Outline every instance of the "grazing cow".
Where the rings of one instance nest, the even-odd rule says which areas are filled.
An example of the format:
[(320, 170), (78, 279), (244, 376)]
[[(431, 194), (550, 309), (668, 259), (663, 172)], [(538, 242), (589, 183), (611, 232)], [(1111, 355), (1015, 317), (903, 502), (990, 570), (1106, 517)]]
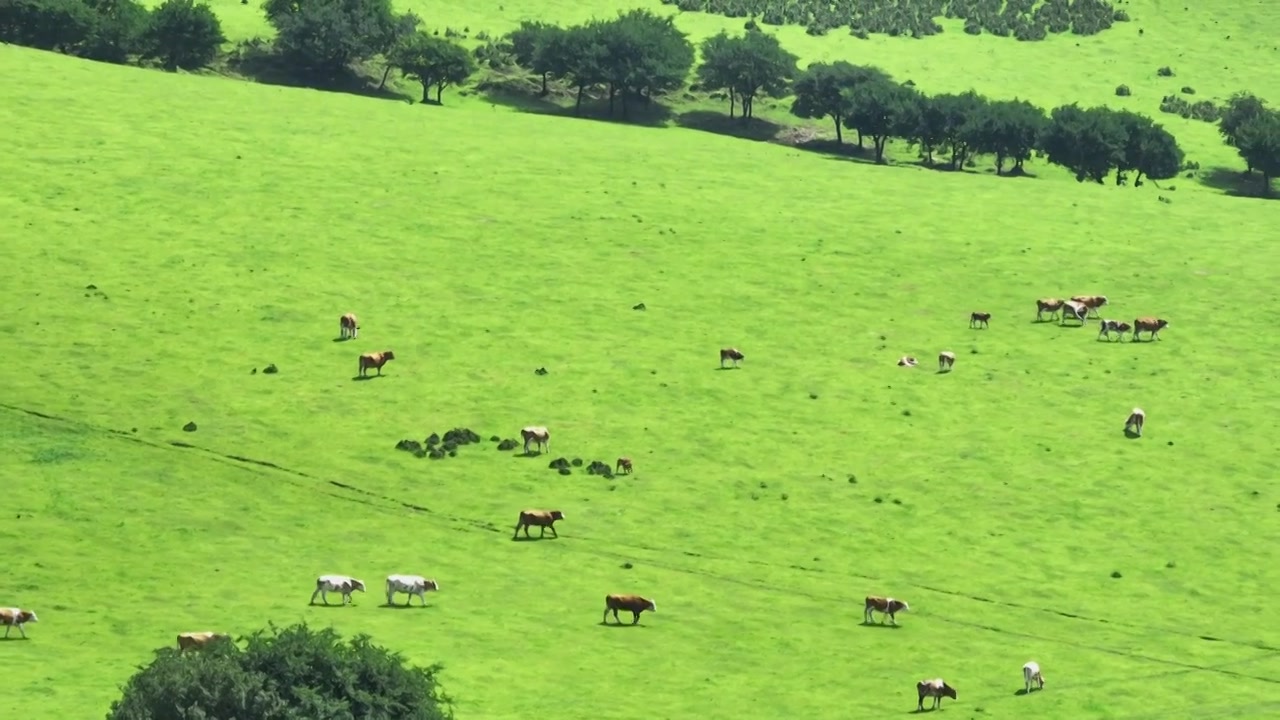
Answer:
[(529, 532), (529, 526), (540, 526), (540, 537), (544, 537), (546, 529), (551, 529), (554, 537), (559, 537), (554, 527), (556, 521), (564, 519), (564, 513), (559, 510), (530, 510), (521, 511), (518, 522), (513, 535), (513, 540), (517, 538), (522, 527), (526, 537), (530, 537)]
[(340, 317), (340, 334), (343, 339), (358, 337), (358, 332), (359, 328), (356, 315), (352, 313), (346, 313)]
[(918, 711), (923, 711), (923, 702), (926, 697), (930, 697), (934, 699), (931, 709), (939, 708), (943, 697), (957, 698), (957, 693), (955, 689), (945, 683), (942, 677), (928, 680), (923, 680), (917, 683), (918, 697)]
[(39, 622), (35, 612), (14, 607), (9, 608), (0, 608), (0, 624), (6, 627), (4, 637), (8, 639), (11, 629), (16, 626), (19, 630), (22, 637), (26, 639), (24, 625), (29, 622)]
[(629, 457), (620, 457), (617, 461), (615, 472), (624, 472), (629, 475), (633, 471), (632, 461)]
[(1075, 301), (1066, 301), (1061, 308), (1060, 325), (1064, 325), (1069, 316), (1078, 321), (1083, 325), (1086, 321), (1088, 313), (1088, 308), (1082, 303)]
[(1052, 319), (1062, 308), (1064, 301), (1057, 298), (1043, 298), (1036, 301), (1037, 307), (1037, 321), (1043, 320), (1043, 313), (1049, 313), (1048, 318)]
[(1131, 427), (1135, 428), (1137, 437), (1141, 437), (1143, 426), (1145, 422), (1145, 412), (1140, 408), (1134, 407), (1126, 421), (1125, 426), (1125, 432), (1129, 431)]
[(939, 354), (939, 371), (949, 370), (953, 367), (955, 360), (955, 354), (950, 351), (944, 351)]
[(1139, 338), (1139, 333), (1145, 331), (1150, 332), (1150, 339), (1158, 339), (1158, 332), (1169, 325), (1168, 321), (1154, 317), (1141, 317), (1134, 320), (1133, 335), (1133, 340), (1137, 341)]
[(363, 377), (367, 377), (367, 369), (371, 368), (375, 368), (379, 377), (381, 374), (381, 369), (387, 362), (395, 359), (394, 353), (390, 349), (385, 351), (362, 354), (359, 358), (359, 375)]
[(1106, 336), (1109, 339), (1112, 332), (1117, 333), (1121, 341), (1123, 341), (1123, 334), (1131, 330), (1130, 324), (1125, 322), (1108, 319), (1103, 319), (1101, 325), (1099, 334), (1099, 338)]
[(738, 367), (738, 363), (746, 357), (737, 348), (725, 348), (720, 350), (720, 362), (722, 369), (725, 365), (725, 360), (731, 360), (734, 367)]
[(641, 613), (646, 610), (656, 612), (656, 602), (638, 595), (626, 594), (611, 594), (606, 597), (606, 606), (601, 623), (607, 624), (608, 615), (612, 611), (615, 621), (621, 624), (617, 614), (619, 610), (630, 610), (633, 614), (633, 625), (638, 623)]
[(393, 605), (393, 597), (396, 592), (406, 593), (405, 607), (409, 605), (412, 597), (416, 595), (420, 598), (421, 604), (425, 607), (425, 591), (439, 591), (439, 584), (433, 579), (428, 579), (422, 576), (394, 574), (386, 577), (386, 587), (387, 605)]
[(873, 622), (873, 612), (882, 612), (881, 624), (883, 624), (885, 614), (889, 617), (892, 623), (896, 626), (896, 612), (910, 612), (908, 602), (888, 597), (868, 596), (865, 598), (864, 619), (864, 624), (869, 624)]
[(322, 575), (317, 578), (315, 591), (314, 591), (309, 604), (313, 604), (317, 594), (321, 596), (325, 605), (329, 604), (327, 600), (327, 591), (341, 592), (343, 599), (343, 605), (351, 603), (351, 595), (353, 591), (365, 592), (365, 586), (362, 581), (348, 576), (336, 575)]
[(1032, 684), (1036, 684), (1038, 688), (1042, 690), (1045, 684), (1045, 681), (1038, 663), (1029, 660), (1023, 667), (1023, 672), (1025, 688), (1025, 692), (1030, 693)]
[(549, 431), (546, 427), (540, 426), (529, 426), (521, 429), (521, 435), (524, 441), (524, 453), (529, 454), (529, 448), (530, 442), (536, 442), (540, 451), (549, 451)]
[(179, 652), (183, 652), (193, 649), (202, 649), (215, 641), (230, 638), (227, 634), (206, 631), (202, 632), (188, 632), (182, 633), (177, 636), (177, 641)]
[(910, 356), (902, 356), (897, 363), (898, 366), (905, 367), (915, 367), (918, 365), (918, 361), (914, 357)]
[(972, 312), (969, 324), (971, 328), (978, 327), (987, 328), (992, 313), (980, 312)]
[(1085, 305), (1092, 313), (1094, 317), (1099, 317), (1098, 310), (1109, 303), (1106, 295), (1078, 295), (1072, 297), (1071, 300)]

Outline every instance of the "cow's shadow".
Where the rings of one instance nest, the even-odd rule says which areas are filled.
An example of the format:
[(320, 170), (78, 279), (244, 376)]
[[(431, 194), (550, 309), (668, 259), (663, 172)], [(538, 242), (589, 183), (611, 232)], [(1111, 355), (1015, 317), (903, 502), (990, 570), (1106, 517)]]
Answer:
[(736, 370), (741, 369), (740, 366), (720, 366), (714, 369), (718, 370)]
[(1024, 687), (1015, 691), (1014, 696), (1023, 696), (1031, 694), (1037, 691), (1037, 689), (1032, 687), (1031, 691)]
[(367, 381), (383, 377), (379, 375), (359, 375), (352, 377), (352, 381)]
[(864, 621), (861, 625), (861, 627), (869, 628), (888, 629), (892, 629), (894, 630), (901, 629), (902, 625), (886, 624), (887, 623), (870, 622)]
[(603, 621), (597, 624), (602, 627), (617, 628), (645, 628), (648, 626), (641, 624), (634, 624), (627, 622), (618, 623), (607, 621)]
[(427, 610), (433, 608), (433, 605), (409, 604), (408, 605), (400, 603), (385, 603), (379, 606), (381, 609), (396, 610)]
[(0, 642), (6, 642), (25, 641), (30, 639), (27, 637), (17, 636), (10, 637), (0, 637)]
[(1125, 437), (1131, 440), (1139, 439), (1142, 436), (1136, 432), (1132, 429), (1126, 428), (1124, 432)]
[(541, 457), (544, 453), (541, 451), (524, 451), (515, 455), (515, 457), (522, 458), (536, 458)]
[(558, 539), (558, 536), (551, 535), (543, 536), (535, 535), (525, 536), (523, 535), (513, 536), (512, 541), (515, 542), (535, 542), (547, 540), (554, 540)]
[(342, 343), (354, 339), (349, 337), (337, 337), (332, 339), (332, 342), (337, 343)]
[(355, 607), (355, 604), (348, 605), (329, 603), (331, 604), (317, 603), (312, 603), (308, 606), (312, 608), (329, 609), (340, 609), (346, 607)]

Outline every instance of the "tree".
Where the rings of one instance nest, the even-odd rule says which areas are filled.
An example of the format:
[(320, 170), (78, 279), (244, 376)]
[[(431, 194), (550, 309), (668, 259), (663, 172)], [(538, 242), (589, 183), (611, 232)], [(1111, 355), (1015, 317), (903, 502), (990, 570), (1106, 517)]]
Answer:
[(141, 54), (143, 50), (142, 37), (149, 23), (149, 14), (147, 9), (134, 0), (84, 0), (87, 6), (95, 12), (94, 26), (77, 51), (80, 56), (91, 60), (121, 64), (126, 63), (130, 55)]
[(284, 58), (301, 70), (324, 79), (331, 79), (345, 72), (351, 63), (389, 52), (406, 33), (416, 30), (416, 22), (407, 23), (392, 11), (391, 0), (266, 0), (263, 6), (268, 20), (277, 30), (276, 46)]
[(934, 96), (931, 101), (936, 113), (934, 117), (942, 121), (938, 130), (939, 138), (949, 149), (950, 167), (954, 170), (963, 168), (978, 138), (978, 121), (987, 110), (988, 100), (974, 91), (967, 91), (960, 94), (945, 94)]
[(1141, 186), (1143, 174), (1154, 180), (1174, 178), (1181, 168), (1184, 156), (1174, 137), (1150, 118), (1130, 111), (1115, 112), (1116, 119), (1127, 135), (1122, 159), (1117, 167), (1116, 185), (1124, 183), (1127, 171), (1136, 171), (1134, 186)]
[(55, 50), (68, 53), (89, 37), (94, 27), (95, 18), (91, 9), (80, 0), (0, 0), (0, 41), (43, 50)]
[(647, 102), (655, 95), (671, 91), (684, 85), (694, 62), (694, 49), (687, 36), (675, 26), (673, 17), (658, 16), (647, 10), (633, 10), (619, 15), (616, 19), (598, 25), (598, 36), (605, 53), (601, 59), (602, 80), (609, 86), (609, 114), (613, 115), (615, 99), (621, 99), (623, 118), (629, 117), (629, 99), (636, 96)]
[(507, 34), (506, 39), (508, 47), (517, 66), (524, 68), (540, 75), (542, 83), (541, 95), (545, 96), (548, 92), (548, 82), (560, 65), (552, 61), (552, 55), (547, 53), (547, 48), (556, 42), (565, 30), (558, 26), (546, 23), (526, 20), (515, 30)]
[(151, 13), (141, 39), (144, 57), (161, 59), (166, 69), (175, 70), (179, 68), (191, 70), (206, 66), (215, 58), (220, 47), (226, 40), (221, 30), (220, 21), (207, 4), (195, 5), (192, 0), (166, 0)]
[[(1265, 101), (1249, 93), (1240, 92), (1232, 96), (1227, 102), (1223, 110), (1219, 123), (1219, 130), (1228, 145), (1239, 148), (1238, 139), (1239, 132), (1242, 127), (1257, 117), (1266, 113)], [(1248, 165), (1246, 172), (1252, 172), (1254, 166)]]
[(1041, 145), (1050, 162), (1071, 169), (1079, 183), (1087, 179), (1102, 183), (1108, 173), (1123, 162), (1128, 136), (1113, 111), (1099, 107), (1084, 109), (1073, 103), (1053, 109)]
[(1271, 179), (1280, 174), (1280, 112), (1273, 110), (1266, 110), (1247, 121), (1236, 130), (1236, 144), (1240, 155), (1248, 163), (1249, 167), (1262, 173), (1261, 194), (1265, 196), (1270, 194)]
[(741, 99), (743, 123), (747, 123), (753, 116), (754, 99), (761, 93), (777, 97), (785, 92), (789, 83), (798, 73), (796, 56), (783, 49), (775, 36), (756, 31), (748, 31), (744, 36), (730, 37), (724, 31), (708, 39), (702, 45), (703, 62), (698, 69), (698, 82), (706, 89), (724, 89), (728, 91), (730, 102), (729, 115), (733, 118), (735, 101)]
[(790, 112), (798, 117), (816, 119), (829, 117), (834, 122), (838, 144), (842, 144), (843, 138), (841, 129), (844, 117), (850, 109), (845, 91), (851, 90), (860, 84), (890, 80), (889, 76), (877, 68), (855, 66), (843, 60), (832, 63), (813, 63), (797, 78), (793, 90), (795, 97)]
[(1005, 164), (1011, 160), (1014, 164), (1010, 174), (1022, 174), (1023, 163), (1030, 158), (1039, 145), (1039, 141), (1049, 121), (1042, 110), (1029, 102), (1016, 100), (990, 102), (974, 121), (969, 131), (974, 153), (995, 155), (997, 175), (1002, 174)]
[(143, 668), (126, 683), (121, 699), (113, 703), (107, 720), (153, 720), (157, 718), (198, 717), (207, 720), (316, 720), (402, 718), (409, 720), (446, 720), (452, 717), (449, 699), (442, 694), (438, 683), (439, 665), (423, 668), (407, 666), (401, 656), (371, 644), (364, 634), (344, 643), (332, 629), (313, 631), (304, 624), (281, 629), (271, 626), (269, 633), (259, 631), (250, 637), (243, 651), (228, 640), (185, 655), (171, 648), (160, 649), (152, 663)]
[(884, 149), (889, 136), (903, 136), (911, 131), (919, 102), (917, 92), (912, 88), (886, 80), (859, 84), (843, 91), (848, 110), (843, 122), (846, 127), (872, 139), (876, 163), (884, 164)]
[(423, 103), (429, 102), (431, 88), (436, 90), (436, 103), (440, 104), (443, 88), (464, 82), (477, 70), (474, 59), (466, 49), (449, 40), (422, 32), (418, 32), (405, 39), (390, 52), (389, 62), (407, 75), (416, 78), (423, 86)]
[(596, 21), (587, 24), (573, 27), (563, 33), (547, 35), (544, 46), (539, 47), (537, 54), (538, 62), (546, 64), (554, 76), (567, 79), (576, 90), (575, 115), (580, 114), (585, 91), (605, 81), (605, 66), (607, 51), (602, 39), (603, 23)]

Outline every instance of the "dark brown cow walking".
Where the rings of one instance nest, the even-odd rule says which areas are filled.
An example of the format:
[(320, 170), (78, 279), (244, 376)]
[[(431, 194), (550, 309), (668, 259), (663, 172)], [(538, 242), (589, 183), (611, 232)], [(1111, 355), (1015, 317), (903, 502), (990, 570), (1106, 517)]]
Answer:
[(641, 613), (646, 610), (656, 613), (656, 602), (638, 595), (628, 594), (611, 594), (606, 597), (606, 606), (602, 620), (602, 624), (607, 624), (609, 613), (613, 613), (615, 621), (621, 624), (618, 615), (618, 610), (627, 610), (633, 613), (633, 625), (638, 624)]
[(529, 532), (529, 526), (540, 526), (540, 537), (544, 537), (546, 529), (551, 529), (554, 537), (558, 538), (558, 534), (554, 527), (556, 521), (564, 519), (563, 511), (558, 510), (525, 510), (520, 513), (513, 540), (517, 538), (522, 527), (526, 537), (530, 537)]
[(988, 324), (991, 317), (991, 313), (981, 312), (972, 312), (969, 324), (971, 328), (979, 327), (984, 328), (988, 327)]
[(632, 473), (633, 469), (632, 460), (628, 457), (619, 457), (616, 464), (615, 473), (621, 472), (627, 474)]

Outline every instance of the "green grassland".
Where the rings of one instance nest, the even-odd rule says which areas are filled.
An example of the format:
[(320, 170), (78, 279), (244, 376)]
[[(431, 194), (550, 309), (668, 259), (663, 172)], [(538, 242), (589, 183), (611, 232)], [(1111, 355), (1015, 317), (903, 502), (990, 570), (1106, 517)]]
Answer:
[[(1280, 709), (1276, 432), (1280, 351), (1265, 314), (1277, 285), (1276, 206), (1178, 179), (1177, 190), (1086, 185), (1038, 164), (1034, 180), (874, 166), (781, 146), (674, 128), (634, 127), (512, 111), (473, 95), (436, 107), (118, 67), (0, 45), (0, 94), (3, 261), (0, 397), (0, 545), (10, 552), (0, 602), (38, 610), (27, 641), (0, 642), (0, 718), (101, 717), (134, 667), (186, 629), (238, 632), (300, 620), (368, 635), (419, 663), (441, 662), (461, 718), (879, 718), (913, 711), (915, 680), (940, 674), (960, 690), (945, 714), (989, 718), (1264, 718)], [(1134, 22), (1097, 37), (1035, 44), (951, 35), (919, 42), (788, 35), (807, 60), (851, 54), (934, 91), (968, 88), (1049, 103), (1159, 100), (1161, 64), (1210, 98), (1243, 88), (1278, 99), (1264, 61), (1276, 22), (1257, 4), (1211, 26), (1212, 11), (1133, 1)], [(1107, 293), (1109, 318), (1155, 314), (1173, 321), (1157, 343), (1097, 343), (1095, 320), (1083, 329), (1033, 322), (1036, 296)], [(443, 23), (499, 32), (546, 6), (546, 19), (584, 19), (576, 3), (508, 3), (465, 11), (423, 3)], [(380, 580), (389, 572), (427, 573), (443, 585), (426, 610), (381, 609)], [(395, 442), (458, 426), (487, 438), (440, 462), (394, 451)], [(1211, 126), (1160, 115), (1197, 161), (1240, 168)], [(307, 607), (315, 574), (352, 573), (371, 585), (351, 608)], [(644, 592), (660, 605), (634, 629), (599, 626), (606, 592)], [(561, 540), (510, 542), (517, 511), (530, 505), (564, 509)], [(547, 470), (551, 457), (611, 460), (633, 456), (635, 475), (611, 480)], [(898, 630), (860, 626), (864, 594), (887, 593), (912, 602)], [(513, 436), (526, 423), (551, 427), (550, 457), (496, 452), (489, 435)], [(359, 352), (394, 349), (383, 378), (354, 382)], [(1046, 669), (1047, 691), (1022, 698), (1020, 664), (1034, 657)], [(1134, 404), (1149, 413), (1145, 438), (1128, 441), (1119, 429)], [(742, 369), (719, 371), (715, 349), (734, 343), (747, 354)], [(338, 314), (360, 314), (360, 339), (336, 343)], [(733, 22), (698, 15), (680, 25), (703, 36)], [(952, 374), (935, 375), (931, 359), (944, 348), (960, 357)], [(970, 310), (994, 312), (989, 331), (965, 327)], [(259, 21), (244, 16), (228, 25), (247, 36)], [(921, 369), (895, 367), (903, 353), (922, 358)], [(1134, 98), (1108, 97), (1120, 81), (1132, 85)]]

